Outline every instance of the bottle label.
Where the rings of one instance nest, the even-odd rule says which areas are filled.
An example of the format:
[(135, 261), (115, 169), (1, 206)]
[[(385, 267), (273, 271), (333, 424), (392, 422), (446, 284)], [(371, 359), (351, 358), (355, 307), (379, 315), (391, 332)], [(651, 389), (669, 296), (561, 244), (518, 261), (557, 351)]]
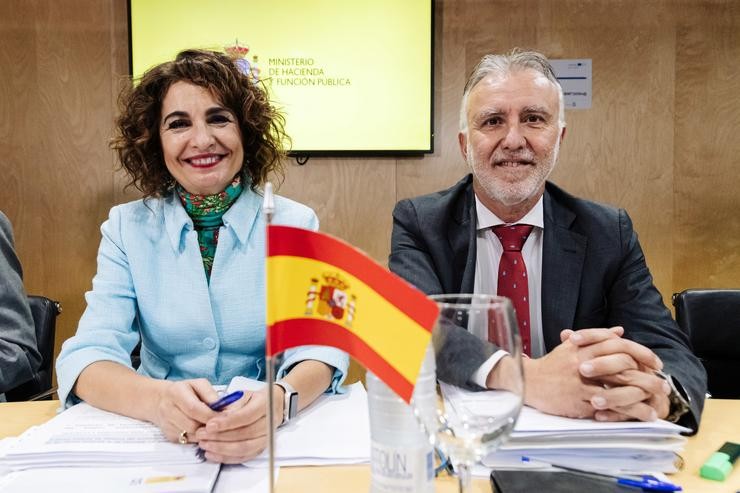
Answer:
[(434, 491), (434, 468), (432, 447), (427, 443), (419, 447), (388, 446), (373, 440), (371, 450), (372, 493), (408, 493)]

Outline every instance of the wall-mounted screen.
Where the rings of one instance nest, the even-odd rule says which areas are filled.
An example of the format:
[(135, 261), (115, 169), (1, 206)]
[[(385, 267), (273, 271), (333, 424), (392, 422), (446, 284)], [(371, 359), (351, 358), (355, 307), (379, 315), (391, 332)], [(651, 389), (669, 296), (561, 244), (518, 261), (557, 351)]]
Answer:
[(321, 155), (342, 154), (416, 154), (432, 151), (432, 53), (433, 19), (432, 0), (129, 0), (131, 70), (135, 78), (154, 65), (171, 59), (184, 48), (202, 48), (223, 51), (231, 54), (243, 68), (265, 84), (273, 101), (286, 115), (286, 131), (291, 138), (293, 154)]

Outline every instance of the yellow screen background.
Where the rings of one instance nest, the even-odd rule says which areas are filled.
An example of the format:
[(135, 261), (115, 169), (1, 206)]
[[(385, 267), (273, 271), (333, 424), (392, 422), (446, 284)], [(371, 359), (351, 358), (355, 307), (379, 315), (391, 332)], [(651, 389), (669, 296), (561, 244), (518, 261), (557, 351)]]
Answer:
[(429, 151), (431, 144), (431, 1), (424, 0), (131, 0), (131, 27), (133, 74), (136, 79), (154, 65), (171, 59), (184, 48), (203, 48), (222, 51), (236, 42), (251, 49), (246, 57), (251, 63), (256, 54), (261, 78), (269, 89), (273, 102), (285, 112), (287, 130), (294, 151)]

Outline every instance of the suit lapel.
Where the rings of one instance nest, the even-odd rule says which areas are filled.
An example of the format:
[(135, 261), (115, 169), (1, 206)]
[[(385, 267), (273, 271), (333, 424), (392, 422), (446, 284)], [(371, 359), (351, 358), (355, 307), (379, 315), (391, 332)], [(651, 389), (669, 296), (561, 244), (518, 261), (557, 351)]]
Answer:
[(560, 343), (559, 334), (562, 329), (572, 328), (578, 299), (587, 241), (585, 236), (571, 230), (576, 214), (561, 203), (546, 189), (544, 199), (544, 213), (545, 217), (544, 228), (542, 276), (542, 312), (543, 334), (546, 350), (550, 351)]
[(466, 189), (458, 202), (454, 212), (453, 220), (449, 224), (447, 234), (452, 254), (452, 271), (453, 286), (445, 286), (445, 293), (473, 293), (474, 287), (476, 259), (476, 219), (475, 202), (473, 196), (472, 179), (469, 175)]

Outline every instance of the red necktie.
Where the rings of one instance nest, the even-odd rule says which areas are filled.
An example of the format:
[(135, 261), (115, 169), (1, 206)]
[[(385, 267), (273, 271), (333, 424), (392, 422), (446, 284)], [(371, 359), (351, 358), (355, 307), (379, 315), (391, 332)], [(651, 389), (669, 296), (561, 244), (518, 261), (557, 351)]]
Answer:
[(531, 350), (530, 320), (528, 282), (526, 266), (521, 251), (524, 244), (534, 226), (523, 225), (499, 225), (492, 228), (494, 232), (499, 239), (503, 247), (503, 251), (499, 265), (497, 294), (511, 299), (516, 315), (522, 341), (524, 353), (530, 356)]

